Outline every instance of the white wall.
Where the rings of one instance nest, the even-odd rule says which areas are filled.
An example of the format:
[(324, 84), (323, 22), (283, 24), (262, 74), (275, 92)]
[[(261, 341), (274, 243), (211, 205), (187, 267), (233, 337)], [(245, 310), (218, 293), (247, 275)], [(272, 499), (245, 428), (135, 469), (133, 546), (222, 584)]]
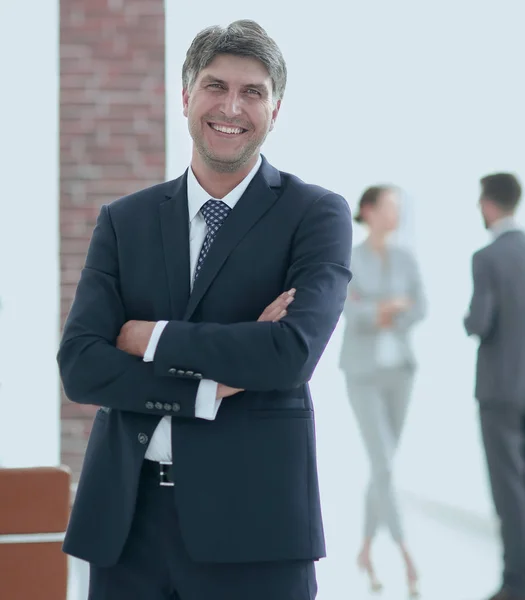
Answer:
[[(276, 166), (344, 194), (352, 206), (365, 186), (384, 181), (396, 183), (406, 189), (413, 212), (406, 236), (418, 252), (430, 302), (430, 316), (416, 334), (416, 346), (421, 365), (408, 427), (399, 459), (398, 479), (405, 489), (489, 517), (491, 509), (477, 427), (476, 405), (473, 399), (474, 343), (463, 336), (462, 321), (471, 292), (470, 255), (488, 240), (477, 212), (478, 178), (495, 170), (515, 171), (525, 184), (525, 87), (523, 76), (525, 6), (518, 0), (496, 4), (476, 1), (428, 3), (415, 2), (376, 3), (326, 1), (306, 8), (272, 0), (261, 4), (230, 0), (225, 5), (205, 0), (191, 7), (167, 0), (168, 177), (176, 177), (188, 164), (190, 143), (180, 101), (180, 72), (185, 53), (194, 35), (205, 26), (250, 17), (260, 22), (281, 47), (289, 66), (289, 83), (276, 129), (266, 142), (265, 154)], [(331, 433), (357, 435), (346, 402), (343, 380), (336, 367), (341, 331), (337, 332), (317, 372), (319, 449), (322, 478), (340, 477), (340, 468), (323, 462), (325, 444), (336, 443)], [(356, 457), (341, 455), (351, 479)], [(346, 419), (346, 430), (341, 430), (340, 421)]]
[(2, 91), (0, 95), (0, 297), (3, 305), (0, 318), (0, 466), (56, 465), (59, 461), (59, 385), (55, 360), (59, 328), (59, 259), (58, 198), (59, 159), (58, 152), (58, 82), (59, 70), (58, 47), (58, 0), (25, 0), (21, 2), (2, 0), (0, 4), (0, 74)]

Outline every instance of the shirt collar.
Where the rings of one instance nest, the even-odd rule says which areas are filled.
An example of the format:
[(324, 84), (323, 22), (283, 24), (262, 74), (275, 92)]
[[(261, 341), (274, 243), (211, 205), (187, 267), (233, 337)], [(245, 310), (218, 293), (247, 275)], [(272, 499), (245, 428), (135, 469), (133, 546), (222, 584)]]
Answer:
[(496, 220), (498, 221), (494, 222), (490, 228), (491, 233), (494, 239), (505, 233), (512, 231), (518, 230), (519, 227), (515, 220), (514, 216), (509, 216)]
[[(188, 170), (187, 185), (189, 220), (191, 222), (199, 212), (204, 204), (210, 199), (217, 200), (209, 195), (202, 187), (197, 180), (190, 165)], [(244, 193), (246, 189), (260, 168), (262, 161), (260, 154), (257, 162), (249, 173), (234, 189), (220, 200), (227, 204), (232, 210)]]

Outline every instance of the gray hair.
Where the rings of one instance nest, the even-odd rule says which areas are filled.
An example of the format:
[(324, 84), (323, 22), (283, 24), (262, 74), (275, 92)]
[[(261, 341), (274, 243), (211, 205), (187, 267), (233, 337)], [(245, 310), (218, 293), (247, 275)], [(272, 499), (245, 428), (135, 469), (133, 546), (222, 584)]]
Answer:
[(285, 91), (287, 75), (286, 63), (278, 46), (260, 25), (251, 20), (237, 20), (226, 27), (212, 26), (203, 30), (195, 37), (188, 50), (182, 71), (182, 81), (184, 89), (190, 90), (201, 71), (205, 68), (220, 54), (230, 54), (239, 56), (255, 58), (264, 64), (272, 80), (274, 98), (281, 101)]

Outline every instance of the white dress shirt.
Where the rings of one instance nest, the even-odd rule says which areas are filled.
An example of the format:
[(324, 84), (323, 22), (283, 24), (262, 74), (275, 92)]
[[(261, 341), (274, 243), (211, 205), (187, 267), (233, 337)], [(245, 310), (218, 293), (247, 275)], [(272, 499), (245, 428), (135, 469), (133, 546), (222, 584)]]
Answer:
[[(193, 286), (193, 279), (198, 258), (207, 233), (206, 223), (200, 211), (203, 205), (210, 200), (215, 200), (200, 186), (190, 166), (188, 171), (187, 186), (188, 205), (190, 226), (190, 286)], [(151, 438), (145, 457), (150, 460), (162, 462), (172, 462), (171, 427), (171, 416), (164, 416), (160, 422)], [(222, 400), (217, 398), (217, 383), (210, 380), (204, 379), (200, 381), (196, 399), (195, 417), (214, 421)], [(260, 167), (262, 160), (260, 156), (257, 163), (242, 182), (221, 200), (233, 209), (243, 194)], [(167, 321), (159, 321), (155, 326), (143, 359), (146, 362), (152, 362), (158, 343)]]

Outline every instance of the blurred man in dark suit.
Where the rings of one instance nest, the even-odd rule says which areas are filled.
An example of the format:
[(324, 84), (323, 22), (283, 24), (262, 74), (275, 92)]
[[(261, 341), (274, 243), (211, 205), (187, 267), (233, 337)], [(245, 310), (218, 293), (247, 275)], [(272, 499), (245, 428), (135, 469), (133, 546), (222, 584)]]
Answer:
[(504, 555), (503, 586), (491, 600), (525, 600), (525, 594), (525, 234), (515, 223), (514, 214), (521, 197), (521, 186), (512, 174), (501, 173), (484, 177), (481, 181), (482, 188), (480, 207), (486, 227), (491, 231), (493, 238), (491, 243), (474, 254), (472, 264), (474, 289), (469, 312), (464, 322), (467, 333), (480, 339), (477, 366), (476, 397), (479, 402), (482, 433), (495, 508), (500, 520)]

